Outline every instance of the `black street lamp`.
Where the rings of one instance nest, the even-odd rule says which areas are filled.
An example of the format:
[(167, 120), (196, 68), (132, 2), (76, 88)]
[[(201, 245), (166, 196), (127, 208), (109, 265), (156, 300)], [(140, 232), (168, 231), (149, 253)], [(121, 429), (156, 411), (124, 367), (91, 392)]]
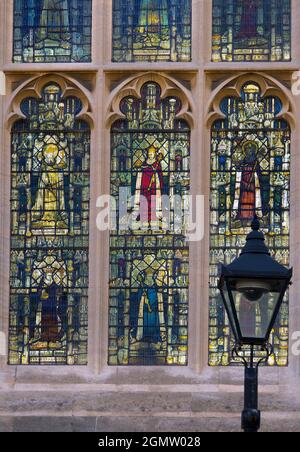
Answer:
[[(245, 404), (242, 416), (242, 429), (246, 432), (257, 432), (260, 428), (260, 412), (258, 408), (258, 367), (262, 362), (266, 362), (273, 351), (268, 343), (270, 335), (274, 326), (286, 291), (291, 282), (293, 270), (285, 267), (274, 260), (271, 256), (265, 243), (264, 234), (259, 231), (260, 224), (256, 215), (251, 225), (252, 231), (247, 237), (246, 243), (239, 257), (229, 265), (222, 265), (219, 287), (236, 343), (233, 354), (243, 360), (245, 367)], [(249, 360), (239, 353), (244, 345), (250, 347)], [(257, 345), (265, 355), (257, 361), (255, 358), (255, 349)]]

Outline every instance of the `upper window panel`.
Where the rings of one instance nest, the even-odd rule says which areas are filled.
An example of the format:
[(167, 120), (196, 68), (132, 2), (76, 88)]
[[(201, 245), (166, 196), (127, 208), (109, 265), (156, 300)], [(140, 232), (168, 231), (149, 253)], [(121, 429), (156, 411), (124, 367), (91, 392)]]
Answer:
[(214, 62), (273, 61), (290, 61), (291, 57), (291, 4), (290, 0), (213, 0), (213, 38), (212, 59)]
[(113, 0), (113, 62), (120, 62), (157, 61), (183, 62), (187, 62), (191, 61), (191, 0)]
[(63, 62), (67, 63), (78, 62), (91, 62), (91, 40), (92, 18), (92, 0), (14, 0), (14, 38), (13, 61), (16, 63), (54, 63)]

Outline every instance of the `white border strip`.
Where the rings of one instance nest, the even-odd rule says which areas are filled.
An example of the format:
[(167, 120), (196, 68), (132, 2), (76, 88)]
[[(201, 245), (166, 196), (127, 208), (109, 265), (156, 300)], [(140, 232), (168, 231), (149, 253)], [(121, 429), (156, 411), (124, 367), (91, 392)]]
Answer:
[(0, 71), (0, 95), (6, 95), (6, 76), (5, 76), (4, 72)]

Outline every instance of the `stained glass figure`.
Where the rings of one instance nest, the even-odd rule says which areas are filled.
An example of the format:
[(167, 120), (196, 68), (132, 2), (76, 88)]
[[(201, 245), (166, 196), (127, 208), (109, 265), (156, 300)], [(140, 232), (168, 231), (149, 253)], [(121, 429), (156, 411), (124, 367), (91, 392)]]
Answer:
[(92, 18), (92, 0), (14, 0), (14, 54), (13, 61), (16, 63), (28, 63), (43, 62), (47, 63), (64, 62), (91, 62), (91, 40)]
[(113, 0), (113, 62), (120, 62), (149, 61), (161, 61), (186, 62), (191, 60), (191, 0)]
[[(218, 277), (218, 268), (220, 263), (228, 264), (238, 256), (245, 242), (246, 236), (250, 230), (250, 225), (255, 213), (259, 216), (268, 247), (276, 260), (284, 265), (289, 266), (289, 214), (290, 160), (290, 128), (286, 121), (277, 117), (282, 109), (282, 104), (278, 97), (263, 97), (257, 84), (249, 82), (242, 89), (240, 98), (229, 97), (222, 100), (220, 107), (225, 118), (215, 122), (212, 128), (211, 183), (210, 291), (209, 365), (227, 365), (231, 362), (230, 353), (232, 346), (228, 322), (217, 287)], [(275, 352), (268, 364), (283, 366), (287, 364), (288, 354), (288, 306), (286, 298), (271, 338)], [(257, 323), (248, 328), (258, 328), (263, 321), (263, 310), (257, 313)], [(253, 309), (249, 304), (249, 310)]]
[[(159, 85), (149, 82), (142, 87), (140, 100), (134, 97), (126, 97), (121, 103), (120, 107), (126, 118), (115, 123), (112, 128), (111, 194), (117, 202), (116, 229), (111, 233), (110, 248), (109, 365), (186, 365), (188, 356), (188, 287), (189, 251), (186, 239), (187, 224), (178, 222), (178, 212), (184, 209), (189, 191), (189, 163), (190, 133), (188, 125), (175, 117), (181, 108), (181, 102), (175, 97), (161, 98), (161, 89)], [(132, 221), (128, 224), (128, 216), (132, 217)], [(166, 215), (168, 200), (170, 204)]]
[(90, 138), (89, 125), (76, 118), (82, 109), (81, 101), (74, 97), (63, 98), (60, 87), (55, 82), (44, 87), (40, 99), (30, 98), (24, 100), (21, 105), (21, 110), (26, 118), (15, 123), (12, 132), (11, 235), (11, 284), (9, 346), (9, 364), (87, 364), (87, 309), (88, 275), (89, 187), (89, 158)]
[(290, 0), (213, 0), (213, 30), (212, 59), (214, 62), (251, 61), (290, 61), (291, 57), (291, 4)]

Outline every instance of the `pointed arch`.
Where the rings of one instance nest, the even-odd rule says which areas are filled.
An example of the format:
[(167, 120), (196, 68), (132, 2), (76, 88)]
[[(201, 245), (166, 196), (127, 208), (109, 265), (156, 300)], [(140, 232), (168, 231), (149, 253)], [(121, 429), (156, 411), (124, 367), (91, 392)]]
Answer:
[(153, 82), (158, 84), (161, 89), (161, 97), (176, 96), (181, 100), (181, 109), (177, 113), (177, 118), (186, 120), (191, 129), (195, 127), (194, 118), (195, 106), (192, 94), (181, 82), (170, 76), (164, 74), (153, 72), (149, 72), (145, 73), (141, 73), (128, 78), (117, 86), (111, 93), (108, 100), (106, 110), (106, 126), (109, 127), (118, 119), (124, 118), (124, 116), (120, 110), (120, 102), (124, 97), (129, 96), (141, 97), (141, 87), (147, 82)]
[(82, 108), (77, 117), (87, 122), (92, 129), (94, 125), (93, 111), (94, 113), (94, 100), (91, 92), (77, 80), (72, 77), (55, 73), (51, 74), (46, 74), (33, 76), (23, 82), (12, 92), (7, 101), (6, 120), (6, 125), (10, 129), (15, 121), (24, 117), (20, 109), (21, 104), (24, 99), (30, 97), (40, 99), (42, 90), (48, 83), (54, 83), (61, 87), (61, 96), (63, 99), (74, 96), (81, 100), (82, 104)]
[(208, 106), (206, 112), (206, 122), (208, 127), (210, 127), (216, 119), (221, 119), (223, 115), (219, 108), (222, 98), (229, 96), (239, 98), (242, 86), (249, 81), (257, 83), (260, 88), (262, 97), (273, 96), (278, 97), (282, 103), (282, 109), (280, 113), (281, 117), (289, 122), (290, 127), (294, 129), (296, 122), (295, 114), (296, 110), (295, 101), (290, 89), (273, 76), (259, 72), (248, 72), (234, 75), (221, 82), (213, 91), (208, 101)]

